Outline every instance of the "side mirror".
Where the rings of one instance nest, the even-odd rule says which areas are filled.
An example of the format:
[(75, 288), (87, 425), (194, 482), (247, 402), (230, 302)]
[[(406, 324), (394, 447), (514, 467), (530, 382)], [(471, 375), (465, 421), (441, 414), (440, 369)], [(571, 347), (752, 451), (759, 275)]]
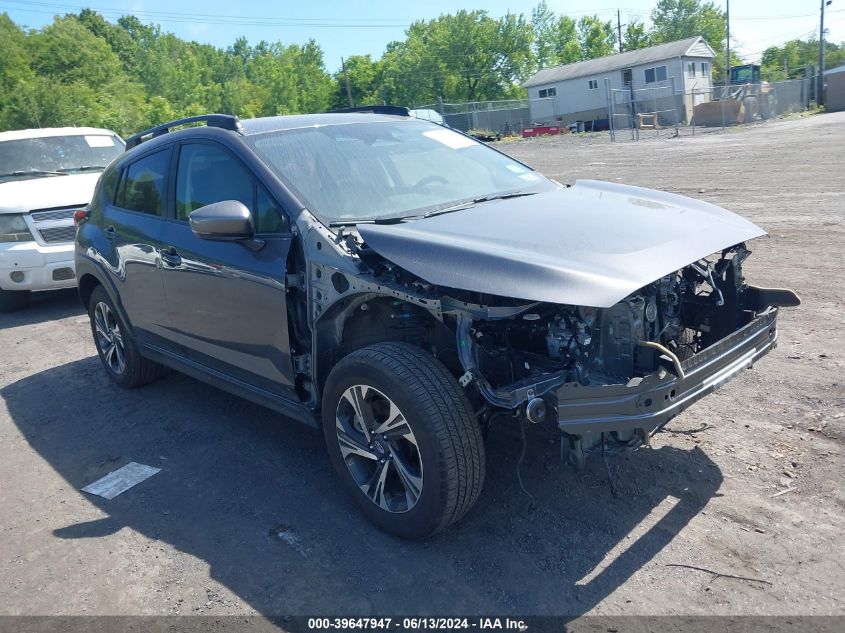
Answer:
[(236, 200), (225, 200), (200, 207), (189, 214), (189, 223), (193, 232), (203, 239), (231, 241), (251, 239), (253, 235), (251, 212), (244, 204)]

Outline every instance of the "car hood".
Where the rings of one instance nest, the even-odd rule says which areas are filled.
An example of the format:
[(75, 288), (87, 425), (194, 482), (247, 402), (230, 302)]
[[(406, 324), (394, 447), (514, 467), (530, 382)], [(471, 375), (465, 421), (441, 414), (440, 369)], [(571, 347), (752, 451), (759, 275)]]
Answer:
[(674, 194), (625, 185), (587, 180), (565, 188), (524, 197), (493, 201), (460, 211), (394, 225), (358, 224), (357, 230), (370, 249), (432, 284), (526, 300), (608, 308), (640, 288), (695, 261), (749, 239), (765, 235), (761, 228), (733, 213), (709, 203)]
[(91, 201), (94, 189), (100, 175), (99, 171), (94, 173), (73, 174), (62, 176), (47, 176), (7, 182), (0, 184), (0, 214), (17, 213), (26, 213), (32, 210), (77, 205), (86, 205)]

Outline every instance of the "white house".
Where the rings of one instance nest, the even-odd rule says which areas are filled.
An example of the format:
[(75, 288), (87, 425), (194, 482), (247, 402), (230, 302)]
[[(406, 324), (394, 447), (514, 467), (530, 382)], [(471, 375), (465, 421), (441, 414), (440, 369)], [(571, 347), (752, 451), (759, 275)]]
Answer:
[[(701, 36), (682, 40), (585, 61), (540, 70), (523, 83), (531, 100), (531, 118), (534, 123), (557, 123), (565, 125), (578, 121), (588, 122), (608, 118), (609, 93), (607, 89), (626, 89), (638, 101), (650, 95), (664, 99), (670, 98), (673, 88), (676, 95), (691, 95), (694, 89), (703, 93), (697, 98), (676, 98), (679, 110), (684, 103), (689, 114), (696, 102), (709, 99), (712, 64), (715, 53)], [(661, 90), (633, 92), (645, 88), (661, 88)]]

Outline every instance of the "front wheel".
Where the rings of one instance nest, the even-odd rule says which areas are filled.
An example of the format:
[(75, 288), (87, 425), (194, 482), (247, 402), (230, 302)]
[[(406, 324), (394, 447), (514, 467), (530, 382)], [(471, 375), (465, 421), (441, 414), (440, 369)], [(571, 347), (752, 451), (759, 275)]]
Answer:
[(423, 538), (444, 530), (463, 516), (477, 500), (484, 480), (484, 451), (480, 430), (469, 403), (455, 379), (441, 363), (422, 350), (409, 344), (388, 342), (376, 344), (354, 352), (340, 361), (329, 375), (324, 391), (322, 413), (324, 435), (332, 462), (344, 485), (370, 520), (386, 531), (404, 538)]

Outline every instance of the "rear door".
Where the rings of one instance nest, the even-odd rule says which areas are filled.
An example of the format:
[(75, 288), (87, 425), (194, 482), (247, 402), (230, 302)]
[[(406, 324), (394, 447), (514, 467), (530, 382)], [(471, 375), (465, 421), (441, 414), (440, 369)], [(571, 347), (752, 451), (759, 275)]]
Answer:
[[(166, 223), (163, 235), (162, 275), (172, 318), (174, 340), (183, 346), (188, 357), (210, 368), (281, 395), (293, 397), (293, 371), (289, 344), (285, 281), (286, 263), (292, 240), (288, 219), (280, 206), (242, 162), (227, 149), (213, 141), (190, 141), (179, 145), (174, 184), (174, 213)], [(244, 243), (206, 240), (193, 233), (188, 223), (188, 213), (202, 206), (224, 200), (239, 200), (252, 212), (256, 236), (265, 243), (257, 250)]]
[(144, 155), (124, 167), (119, 174), (114, 197), (104, 208), (101, 226), (104, 238), (100, 252), (101, 260), (110, 272), (138, 341), (169, 348), (169, 332), (171, 324), (159, 262), (161, 251), (161, 237), (164, 230), (168, 189), (168, 174), (171, 160), (172, 146), (167, 147)]

